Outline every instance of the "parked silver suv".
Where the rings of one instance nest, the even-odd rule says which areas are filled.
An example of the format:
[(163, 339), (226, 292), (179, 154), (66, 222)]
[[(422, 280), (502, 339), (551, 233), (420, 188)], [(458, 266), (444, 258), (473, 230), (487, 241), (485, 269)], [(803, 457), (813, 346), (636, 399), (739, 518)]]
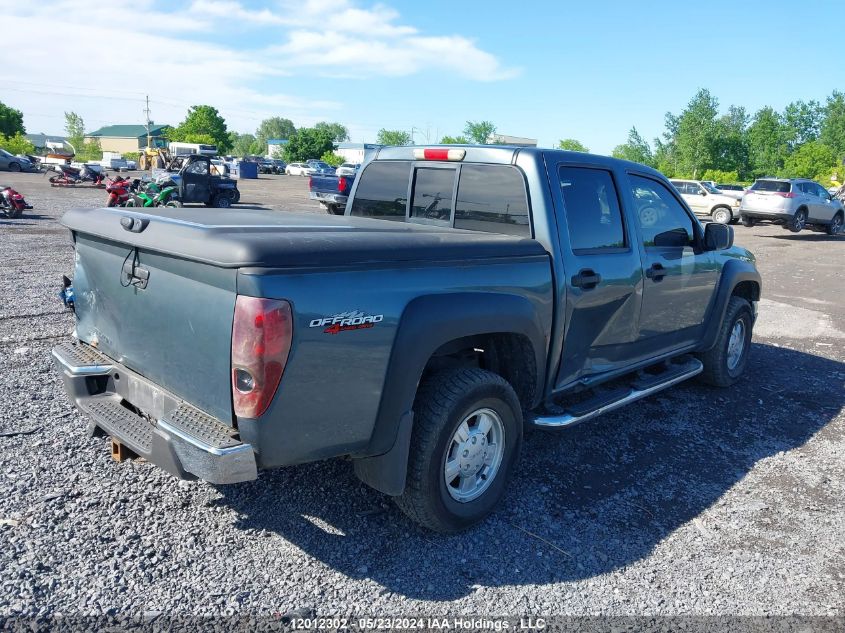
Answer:
[(703, 216), (721, 224), (729, 224), (739, 219), (738, 212), (740, 204), (739, 196), (733, 192), (723, 192), (708, 181), (670, 179), (672, 183), (692, 210), (697, 215)]
[(811, 180), (798, 179), (764, 178), (756, 181), (742, 199), (739, 211), (743, 226), (753, 226), (756, 221), (764, 220), (779, 224), (796, 233), (807, 227), (821, 228), (831, 235), (841, 232), (845, 219), (845, 209), (842, 202), (832, 197), (823, 186)]

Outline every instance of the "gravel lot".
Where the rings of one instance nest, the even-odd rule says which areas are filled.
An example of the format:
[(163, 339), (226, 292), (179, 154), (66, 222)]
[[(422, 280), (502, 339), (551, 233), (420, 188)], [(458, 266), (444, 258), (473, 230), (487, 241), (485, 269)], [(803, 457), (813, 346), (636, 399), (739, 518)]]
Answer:
[[(385, 498), (358, 482), (348, 462), (333, 461), (263, 473), (256, 482), (226, 487), (179, 481), (144, 462), (113, 463), (105, 439), (88, 439), (85, 420), (71, 407), (52, 368), (49, 349), (73, 329), (56, 296), (61, 274), (72, 274), (72, 251), (68, 233), (56, 222), (67, 207), (103, 205), (106, 193), (90, 189), (51, 189), (41, 175), (1, 173), (0, 179), (21, 191), (35, 208), (20, 220), (0, 220), (0, 433), (27, 432), (0, 438), (0, 614), (269, 614), (309, 608), (321, 614), (592, 614), (596, 615), (763, 614), (845, 615), (845, 296), (841, 279), (845, 237), (789, 233), (777, 227), (736, 228), (737, 242), (755, 251), (765, 284), (751, 360), (745, 379), (731, 390), (715, 390), (689, 382), (621, 411), (557, 435), (534, 433), (527, 440), (519, 472), (502, 509), (482, 526), (463, 535), (444, 537), (418, 530)], [(279, 209), (319, 211), (307, 198), (306, 178), (276, 176), (241, 182), (242, 203)]]

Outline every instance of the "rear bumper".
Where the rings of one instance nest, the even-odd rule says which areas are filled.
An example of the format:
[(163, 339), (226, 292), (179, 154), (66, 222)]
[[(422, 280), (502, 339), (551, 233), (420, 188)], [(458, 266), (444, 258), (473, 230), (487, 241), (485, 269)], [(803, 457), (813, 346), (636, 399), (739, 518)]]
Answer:
[[(140, 456), (182, 479), (198, 478), (217, 484), (237, 483), (257, 479), (257, 467), (254, 449), (250, 444), (241, 442), (235, 430), (178, 398), (84, 343), (75, 342), (61, 344), (53, 349), (54, 363), (63, 380), (66, 391), (76, 405), (90, 419), (88, 430), (91, 435), (102, 433), (107, 434)], [(127, 408), (123, 403), (130, 403), (135, 409)]]
[(332, 204), (345, 205), (349, 196), (322, 192), (310, 192), (309, 197), (313, 200), (317, 200), (325, 203)]
[(744, 208), (739, 208), (739, 215), (741, 216), (761, 220), (767, 220), (779, 222), (786, 222), (792, 220), (793, 214), (784, 212), (781, 210), (768, 210)]

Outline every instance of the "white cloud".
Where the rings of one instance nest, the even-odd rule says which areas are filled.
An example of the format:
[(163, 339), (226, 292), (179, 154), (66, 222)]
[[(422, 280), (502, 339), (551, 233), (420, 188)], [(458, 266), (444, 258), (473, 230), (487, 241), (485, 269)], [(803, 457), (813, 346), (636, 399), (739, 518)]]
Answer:
[(142, 122), (144, 95), (149, 92), (155, 121), (174, 124), (182, 120), (189, 105), (208, 102), (219, 109), (233, 130), (253, 130), (261, 119), (275, 115), (290, 116), (298, 126), (341, 116), (342, 105), (335, 100), (340, 91), (320, 90), (315, 99), (289, 93), (284, 84), (296, 81), (294, 75), (363, 78), (409, 76), (429, 69), (483, 82), (511, 77), (516, 71), (504, 67), (496, 57), (461, 35), (428, 35), (402, 22), (398, 11), (381, 4), (364, 6), (353, 0), (279, 0), (255, 10), (236, 0), (197, 0), (165, 12), (154, 0), (135, 0), (103, 20), (79, 9), (78, 0), (45, 0), (35, 3), (0, 0), (4, 49), (22, 53), (5, 57), (0, 69), (0, 80), (4, 81), (5, 100), (23, 110), (29, 131), (61, 132), (64, 110), (80, 112), (91, 129), (112, 123)]

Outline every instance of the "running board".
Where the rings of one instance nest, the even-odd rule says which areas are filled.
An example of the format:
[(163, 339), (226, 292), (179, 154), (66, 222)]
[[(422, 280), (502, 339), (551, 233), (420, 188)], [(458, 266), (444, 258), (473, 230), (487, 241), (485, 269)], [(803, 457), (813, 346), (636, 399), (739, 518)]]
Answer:
[[(558, 428), (567, 427), (588, 420), (636, 401), (658, 392), (697, 375), (703, 371), (703, 364), (695, 358), (690, 358), (687, 362), (672, 369), (667, 370), (664, 380), (655, 383), (652, 379), (647, 381), (647, 387), (643, 380), (633, 382), (630, 390), (620, 390), (618, 398), (610, 402), (604, 401), (598, 402), (594, 409), (582, 413), (567, 411), (559, 415), (547, 416), (536, 416), (532, 421), (532, 425), (539, 428)], [(660, 377), (655, 375), (655, 379)]]

